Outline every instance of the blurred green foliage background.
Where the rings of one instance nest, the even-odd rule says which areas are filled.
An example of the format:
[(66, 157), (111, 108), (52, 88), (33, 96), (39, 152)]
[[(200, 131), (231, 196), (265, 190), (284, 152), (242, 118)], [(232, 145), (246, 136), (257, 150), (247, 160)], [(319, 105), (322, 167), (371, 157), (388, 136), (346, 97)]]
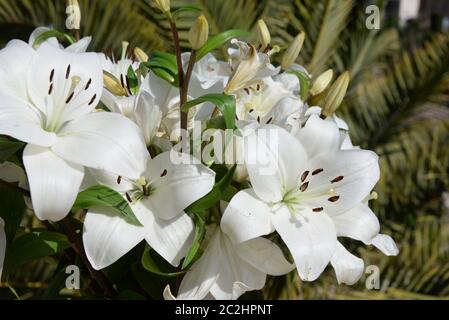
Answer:
[[(298, 62), (307, 67), (314, 76), (331, 67), (339, 73), (349, 69), (352, 78), (348, 95), (338, 112), (349, 124), (354, 144), (377, 151), (381, 158), (381, 179), (376, 189), (380, 199), (371, 203), (381, 220), (382, 232), (392, 234), (401, 251), (398, 257), (384, 257), (381, 253), (359, 244), (350, 244), (351, 251), (364, 259), (366, 265), (377, 265), (381, 269), (379, 290), (367, 290), (363, 279), (355, 286), (338, 285), (331, 267), (314, 283), (301, 283), (295, 272), (285, 277), (270, 279), (262, 295), (266, 298), (299, 299), (338, 299), (342, 298), (367, 299), (410, 299), (449, 298), (449, 209), (444, 204), (443, 194), (449, 190), (449, 34), (437, 26), (400, 28), (397, 19), (386, 17), (385, 12), (389, 1), (335, 0), (171, 0), (174, 8), (194, 4), (201, 7), (210, 24), (212, 35), (233, 28), (253, 31), (257, 20), (263, 17), (270, 29), (274, 43), (284, 48), (300, 30), (306, 32), (306, 41)], [(82, 14), (81, 34), (94, 36), (90, 49), (119, 55), (122, 40), (130, 41), (130, 47), (138, 46), (145, 50), (173, 51), (169, 27), (162, 14), (154, 8), (151, 1), (93, 0), (80, 0)], [(26, 40), (35, 27), (45, 25), (64, 31), (66, 1), (61, 0), (0, 0), (0, 47), (4, 46), (9, 39), (18, 38)], [(21, 265), (0, 289), (0, 298), (12, 298), (16, 294), (22, 298), (54, 297), (65, 276), (56, 263), (64, 264), (70, 257), (48, 257)], [(25, 212), (22, 197), (2, 187), (0, 193), (0, 214), (9, 214), (13, 211)], [(365, 23), (367, 16), (364, 8), (373, 3), (379, 7), (382, 15), (380, 30), (367, 30)], [(183, 46), (188, 47), (187, 33), (196, 15), (187, 13), (178, 20)], [(109, 276), (121, 279), (127, 276), (119, 273), (121, 263), (107, 271)], [(35, 227), (37, 222), (27, 217), (19, 228), (24, 229)], [(225, 49), (215, 53), (223, 58), (226, 54)], [(135, 278), (139, 278), (137, 267), (132, 270)]]

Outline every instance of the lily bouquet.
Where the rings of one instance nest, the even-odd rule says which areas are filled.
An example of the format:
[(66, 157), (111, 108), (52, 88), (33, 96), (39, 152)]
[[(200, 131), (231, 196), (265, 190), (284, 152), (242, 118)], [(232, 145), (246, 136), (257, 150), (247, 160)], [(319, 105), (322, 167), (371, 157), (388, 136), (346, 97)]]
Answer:
[[(150, 273), (159, 275), (165, 289), (159, 293), (166, 299), (237, 299), (245, 292), (264, 288), (267, 275), (278, 276), (297, 271), (303, 281), (315, 281), (330, 263), (339, 283), (355, 284), (364, 273), (364, 262), (349, 252), (338, 239), (348, 237), (376, 247), (388, 256), (399, 253), (393, 240), (380, 232), (379, 221), (367, 204), (377, 196), (373, 190), (379, 178), (378, 158), (375, 153), (352, 145), (348, 125), (334, 114), (348, 90), (349, 74), (344, 73), (335, 79), (332, 69), (316, 76), (309, 74), (305, 68), (295, 63), (305, 40), (304, 33), (299, 34), (285, 50), (272, 43), (268, 28), (261, 19), (258, 23), (254, 42), (237, 40), (248, 35), (235, 29), (209, 38), (207, 20), (201, 14), (189, 32), (191, 52), (181, 52), (175, 17), (183, 12), (171, 12), (169, 1), (154, 2), (166, 16), (172, 29), (175, 53), (157, 52), (146, 53), (136, 47), (131, 54), (125, 41), (120, 59), (86, 51), (91, 38), (76, 39), (69, 34), (42, 27), (33, 31), (28, 43), (13, 39), (0, 52), (0, 132), (8, 142), (20, 145), (2, 161), (0, 177), (4, 184), (22, 190), (29, 207), (51, 232), (64, 236), (108, 297), (114, 298), (121, 289), (101, 270), (123, 261), (132, 265), (136, 262)], [(14, 241), (7, 247), (3, 227), (11, 222), (0, 220), (0, 264), (8, 247), (5, 266), (14, 265)], [(211, 52), (222, 45), (229, 45), (226, 61), (217, 59)], [(273, 62), (276, 55), (281, 57), (279, 67)], [(58, 38), (71, 43), (65, 48)], [(16, 156), (17, 162), (4, 161)]]

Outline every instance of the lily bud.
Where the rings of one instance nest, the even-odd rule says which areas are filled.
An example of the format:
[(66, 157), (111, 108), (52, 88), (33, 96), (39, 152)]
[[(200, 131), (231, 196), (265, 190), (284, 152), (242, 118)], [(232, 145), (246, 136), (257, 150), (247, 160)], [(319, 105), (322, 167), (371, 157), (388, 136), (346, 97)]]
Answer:
[(113, 94), (117, 96), (126, 96), (127, 94), (125, 90), (122, 86), (120, 82), (115, 76), (108, 72), (104, 71), (103, 72), (103, 76), (104, 86)]
[(170, 11), (170, 0), (153, 0), (155, 4), (161, 11), (165, 13), (169, 13)]
[(149, 57), (141, 48), (137, 47), (134, 50), (134, 54), (137, 60), (141, 62), (147, 62), (149, 58)]
[(324, 100), (322, 108), (322, 115), (326, 117), (334, 113), (342, 102), (346, 94), (349, 85), (350, 77), (349, 72), (347, 71), (340, 75), (337, 79), (332, 85), (329, 90)]
[(237, 91), (246, 87), (254, 78), (260, 69), (262, 64), (259, 58), (257, 51), (253, 45), (249, 43), (248, 53), (246, 57), (240, 62), (231, 76), (224, 90), (224, 93), (231, 94)]
[(200, 15), (196, 20), (189, 32), (188, 38), (191, 45), (192, 49), (196, 50), (200, 48), (205, 44), (208, 39), (209, 31), (209, 25), (207, 20), (204, 15)]
[(66, 10), (67, 18), (65, 24), (66, 24), (66, 28), (70, 30), (80, 30), (81, 12), (80, 7), (78, 1), (76, 0), (68, 0), (67, 2), (67, 6)]
[(289, 68), (295, 62), (298, 57), (303, 45), (305, 38), (305, 33), (301, 31), (295, 38), (285, 53), (282, 59), (281, 67), (285, 70)]
[(334, 70), (330, 69), (320, 75), (314, 82), (311, 89), (310, 88), (310, 93), (315, 96), (321, 93), (327, 88), (331, 81), (333, 76), (333, 71)]
[(257, 23), (257, 33), (258, 41), (260, 42), (261, 46), (261, 50), (264, 50), (270, 45), (271, 41), (271, 36), (269, 31), (264, 21), (265, 20), (260, 19)]

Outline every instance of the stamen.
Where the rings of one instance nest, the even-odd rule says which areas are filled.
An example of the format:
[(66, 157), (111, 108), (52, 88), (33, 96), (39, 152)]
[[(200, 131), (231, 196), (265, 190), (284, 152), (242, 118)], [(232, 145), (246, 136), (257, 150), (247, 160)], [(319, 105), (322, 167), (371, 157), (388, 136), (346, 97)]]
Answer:
[(120, 184), (122, 179), (122, 176), (118, 176), (117, 180), (117, 184)]
[(331, 202), (335, 202), (339, 200), (340, 196), (333, 196), (327, 199), (329, 200), (327, 201)]
[(160, 177), (163, 177), (167, 175), (167, 169), (163, 169), (165, 170), (161, 173)]
[(92, 80), (91, 78), (90, 78), (87, 83), (85, 87), (85, 90), (88, 90), (89, 86), (90, 87)]
[(312, 175), (316, 175), (324, 171), (321, 167), (320, 169), (317, 169), (312, 172)]
[(270, 117), (268, 121), (267, 120), (266, 124), (270, 124), (273, 119), (273, 117)]
[(124, 79), (122, 74), (120, 74), (120, 79), (121, 85), (124, 89), (125, 87)]
[(250, 94), (250, 92), (248, 88), (244, 88), (244, 90), (249, 96)]
[(70, 63), (67, 68), (65, 78), (68, 79), (70, 75), (71, 67)]
[(257, 117), (257, 122), (260, 123), (260, 116)]
[(260, 84), (257, 84), (256, 86), (256, 90), (259, 91), (261, 87)]
[(72, 91), (72, 92), (66, 100), (65, 103), (68, 104), (73, 97), (74, 95), (74, 91)]
[(51, 83), (49, 87), (48, 94), (49, 95), (51, 95), (53, 88), (53, 83)]
[(325, 209), (322, 207), (318, 207), (320, 208), (316, 208), (312, 209), (314, 213), (315, 212), (321, 212)]
[(251, 113), (255, 110), (253, 109), (251, 109), (250, 108), (249, 113)]
[(89, 105), (90, 105), (94, 102), (96, 98), (96, 94), (94, 94), (94, 95), (88, 104)]
[(236, 119), (238, 122), (239, 119), (236, 113), (235, 117), (235, 121)]
[(49, 81), (52, 82), (54, 77), (55, 69), (52, 69), (50, 75)]
[(300, 187), (300, 191), (303, 192), (308, 188), (309, 182), (307, 182), (303, 183)]
[(132, 203), (132, 200), (129, 194), (126, 192), (125, 195), (128, 201), (128, 202)]
[(306, 171), (302, 173), (301, 178), (301, 182), (304, 182), (306, 179), (309, 173), (309, 171)]
[(344, 176), (339, 176), (337, 177), (332, 180), (331, 179), (331, 183), (335, 183), (340, 181), (344, 179)]

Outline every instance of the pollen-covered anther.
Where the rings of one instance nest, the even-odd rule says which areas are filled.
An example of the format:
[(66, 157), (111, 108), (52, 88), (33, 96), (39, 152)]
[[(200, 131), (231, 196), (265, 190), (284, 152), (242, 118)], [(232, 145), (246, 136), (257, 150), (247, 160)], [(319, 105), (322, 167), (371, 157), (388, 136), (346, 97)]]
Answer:
[(55, 69), (52, 69), (50, 74), (49, 81), (52, 82), (54, 77)]
[(336, 183), (342, 181), (344, 178), (344, 176), (339, 176), (337, 177), (332, 180), (331, 179), (331, 183)]
[(96, 94), (95, 93), (88, 104), (89, 105), (90, 105), (94, 102), (96, 98)]
[(312, 175), (316, 175), (324, 171), (322, 168), (321, 168), (314, 170), (312, 173)]
[(137, 184), (141, 186), (145, 186), (147, 184), (146, 179), (146, 178), (142, 176), (137, 180)]
[(340, 196), (336, 195), (337, 196), (333, 196), (329, 198), (328, 199), (329, 202), (335, 202), (339, 200)]
[(310, 171), (304, 171), (301, 176), (301, 182), (304, 182), (306, 179)]
[(325, 209), (322, 207), (316, 207), (318, 208), (313, 208), (312, 211), (316, 213), (321, 212)]
[(308, 189), (309, 182), (307, 182), (303, 183), (300, 187), (300, 191), (302, 192), (306, 191), (307, 187)]
[(70, 75), (71, 69), (71, 65), (69, 64), (66, 70), (65, 78), (68, 79)]

